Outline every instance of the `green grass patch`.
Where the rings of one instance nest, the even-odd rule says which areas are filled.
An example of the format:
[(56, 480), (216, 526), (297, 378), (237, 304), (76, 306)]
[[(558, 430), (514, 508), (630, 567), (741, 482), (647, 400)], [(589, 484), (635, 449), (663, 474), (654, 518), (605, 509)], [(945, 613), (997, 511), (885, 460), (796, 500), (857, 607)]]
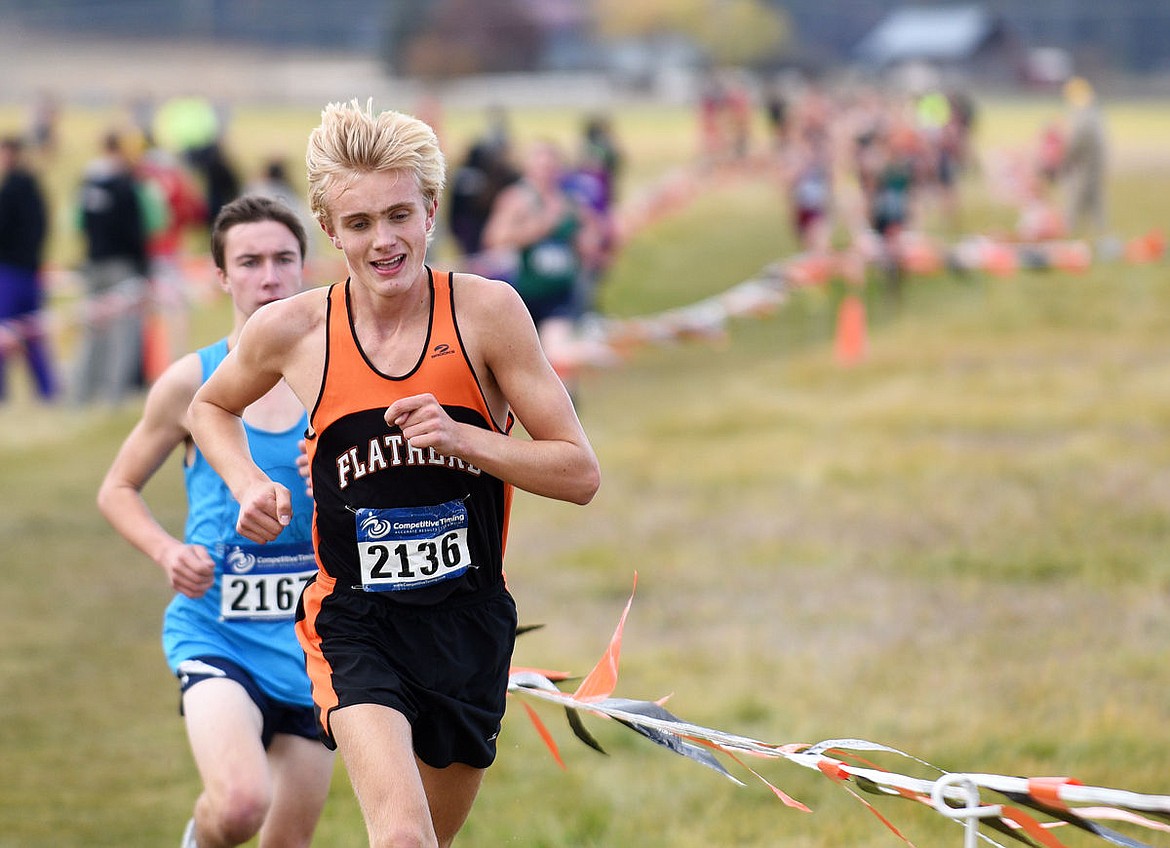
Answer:
[[(582, 508), (517, 495), (507, 571), (524, 622), (546, 625), (519, 640), (516, 662), (586, 673), (604, 648), (638, 571), (639, 589), (627, 627), (619, 696), (657, 698), (688, 720), (779, 743), (854, 735), (889, 744), (950, 770), (1073, 775), (1088, 783), (1166, 794), (1165, 693), (1170, 685), (1170, 585), (1166, 545), (1170, 496), (1170, 284), (1164, 263), (1138, 267), (1117, 263), (1079, 274), (1023, 273), (1011, 278), (942, 275), (910, 282), (896, 305), (875, 285), (865, 292), (871, 346), (866, 361), (852, 369), (836, 365), (830, 349), (840, 289), (799, 291), (770, 318), (735, 321), (721, 344), (685, 343), (637, 349), (621, 366), (583, 376), (578, 407), (602, 461), (604, 483), (593, 505)], [(0, 413), (7, 648), (0, 660), (4, 765), (0, 772), (0, 846), (145, 846), (177, 841), (198, 789), (157, 635), (168, 593), (160, 573), (107, 528), (93, 506), (98, 481), (138, 412), (43, 408), (29, 401), (18, 378), (15, 397)], [(875, 817), (822, 776), (779, 761), (758, 764), (764, 776), (815, 809), (811, 816), (789, 810), (744, 772), (745, 789), (650, 745), (610, 722), (586, 719), (611, 756), (603, 757), (575, 742), (557, 709), (536, 705), (561, 745), (569, 770), (558, 769), (515, 704), (505, 721), (500, 750), (460, 845), (684, 847), (716, 845), (889, 846), (900, 844)], [(631, 241), (605, 286), (605, 308), (612, 316), (644, 315), (714, 295), (792, 249), (779, 189), (762, 182), (723, 185)], [(1126, 105), (1111, 128), (1123, 153), (1110, 187), (1118, 233), (1135, 234), (1170, 219), (1170, 161), (1149, 140), (1168, 120), (1163, 107)], [(628, 191), (694, 155), (690, 112), (654, 109), (614, 115), (631, 160)], [(250, 162), (281, 146), (297, 162), (316, 112), (272, 110), (237, 114), (231, 144)], [(1034, 103), (988, 103), (980, 118), (987, 143), (1021, 143), (1047, 107)], [(917, 845), (958, 845), (962, 831), (914, 804), (879, 800), (879, 805)], [(360, 816), (340, 764), (317, 843), (362, 844)], [(162, 521), (178, 531), (184, 515), (178, 459), (167, 464), (146, 494)], [(66, 187), (105, 114), (70, 114), (78, 145), (64, 152), (53, 184)], [(577, 114), (517, 114), (517, 131), (571, 138)], [(1011, 217), (971, 183), (970, 226), (1004, 226)], [(222, 300), (193, 315), (191, 344), (206, 343), (227, 324)], [(479, 129), (478, 113), (449, 116), (452, 145)]]

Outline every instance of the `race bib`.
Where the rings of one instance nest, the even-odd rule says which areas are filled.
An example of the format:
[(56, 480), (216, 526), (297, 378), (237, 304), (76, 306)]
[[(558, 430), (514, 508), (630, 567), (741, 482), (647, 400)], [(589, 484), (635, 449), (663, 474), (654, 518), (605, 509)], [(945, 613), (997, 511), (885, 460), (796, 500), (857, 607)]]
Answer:
[(284, 545), (222, 545), (220, 549), (224, 564), (221, 586), (221, 618), (225, 620), (292, 620), (303, 588), (317, 570), (311, 544), (305, 543)]
[(472, 565), (468, 541), (468, 513), (462, 501), (451, 501), (437, 506), (381, 509), (357, 509), (356, 516), (357, 542), (363, 589), (367, 591), (401, 591), (419, 588), (463, 575)]
[(546, 242), (540, 244), (533, 249), (530, 255), (530, 265), (539, 275), (551, 277), (560, 277), (568, 275), (575, 271), (577, 261), (575, 252), (571, 245), (558, 242)]

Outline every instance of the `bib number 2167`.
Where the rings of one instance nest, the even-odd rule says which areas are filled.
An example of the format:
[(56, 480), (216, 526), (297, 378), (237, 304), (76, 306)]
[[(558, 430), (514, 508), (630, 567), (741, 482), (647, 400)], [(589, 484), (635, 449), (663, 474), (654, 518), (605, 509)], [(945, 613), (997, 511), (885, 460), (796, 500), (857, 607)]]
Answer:
[(317, 570), (311, 545), (307, 542), (303, 544), (281, 545), (224, 545), (221, 549), (223, 560), (223, 573), (221, 591), (221, 618), (226, 621), (237, 620), (292, 620), (303, 588)]

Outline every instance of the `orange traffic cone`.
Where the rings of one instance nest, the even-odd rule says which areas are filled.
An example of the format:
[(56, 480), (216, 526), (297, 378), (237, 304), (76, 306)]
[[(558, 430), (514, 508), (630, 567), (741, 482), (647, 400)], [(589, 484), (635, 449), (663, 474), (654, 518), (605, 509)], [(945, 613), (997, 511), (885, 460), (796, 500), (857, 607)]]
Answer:
[(835, 352), (837, 361), (844, 365), (855, 365), (865, 358), (867, 345), (866, 332), (866, 318), (864, 305), (860, 297), (854, 294), (848, 294), (843, 299), (839, 307), (835, 338)]

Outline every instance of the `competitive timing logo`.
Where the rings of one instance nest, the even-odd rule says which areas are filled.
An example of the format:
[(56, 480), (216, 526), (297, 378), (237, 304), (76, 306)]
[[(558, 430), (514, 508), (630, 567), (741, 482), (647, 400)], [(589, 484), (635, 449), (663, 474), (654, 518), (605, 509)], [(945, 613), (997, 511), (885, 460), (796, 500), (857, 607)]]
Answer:
[(225, 559), (226, 566), (233, 573), (241, 574), (250, 572), (255, 567), (257, 559), (255, 555), (236, 548), (229, 552)]
[(392, 526), (391, 522), (376, 515), (370, 515), (362, 520), (360, 527), (365, 539), (377, 539), (385, 536), (390, 533)]

